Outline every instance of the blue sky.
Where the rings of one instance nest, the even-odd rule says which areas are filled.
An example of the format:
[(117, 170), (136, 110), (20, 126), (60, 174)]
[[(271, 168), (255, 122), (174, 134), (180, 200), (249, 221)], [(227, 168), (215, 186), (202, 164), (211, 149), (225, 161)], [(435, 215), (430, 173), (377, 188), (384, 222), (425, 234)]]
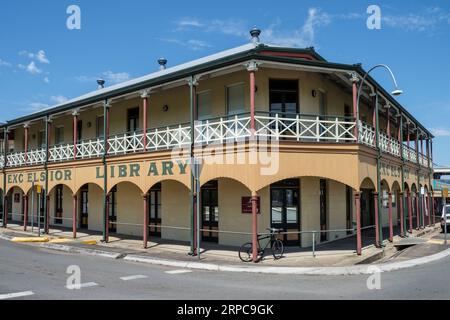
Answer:
[[(218, 3), (214, 1), (170, 1), (158, 2), (139, 0), (115, 1), (99, 0), (79, 1), (51, 0), (29, 1), (2, 1), (0, 8), (0, 120), (8, 120), (96, 89), (95, 78), (102, 77), (112, 84), (152, 72), (157, 69), (156, 59), (162, 55), (173, 65), (248, 42), (248, 31), (255, 25), (263, 30), (262, 42), (300, 47), (315, 46), (317, 51), (329, 61), (347, 63), (362, 63), (366, 69), (378, 63), (386, 63), (392, 68), (402, 89), (406, 92), (398, 99), (415, 117), (436, 134), (435, 147), (435, 163), (450, 166), (450, 89), (448, 76), (450, 72), (450, 3), (446, 1), (384, 1), (368, 2), (359, 0), (345, 1), (226, 1)], [(370, 4), (378, 5), (382, 11), (382, 30), (370, 30), (366, 27), (367, 9)], [(81, 9), (81, 30), (68, 30), (66, 26), (68, 5), (78, 5)], [(380, 70), (372, 75), (390, 90), (392, 85), (386, 73)]]

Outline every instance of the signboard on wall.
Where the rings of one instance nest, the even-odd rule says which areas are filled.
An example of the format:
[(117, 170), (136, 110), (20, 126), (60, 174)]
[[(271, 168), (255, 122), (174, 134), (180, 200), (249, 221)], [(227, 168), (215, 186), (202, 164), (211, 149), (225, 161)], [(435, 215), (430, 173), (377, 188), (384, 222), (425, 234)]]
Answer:
[[(242, 214), (252, 214), (252, 198), (250, 197), (242, 197)], [(260, 205), (261, 201), (260, 202), (260, 197), (258, 197), (257, 206), (257, 214), (259, 214), (261, 213), (260, 209)]]

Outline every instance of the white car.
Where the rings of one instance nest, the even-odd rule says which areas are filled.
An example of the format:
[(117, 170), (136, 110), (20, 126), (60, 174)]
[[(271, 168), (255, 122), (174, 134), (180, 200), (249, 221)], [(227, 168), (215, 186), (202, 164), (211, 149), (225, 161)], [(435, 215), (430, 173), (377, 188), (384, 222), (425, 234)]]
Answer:
[(442, 230), (445, 234), (445, 220), (446, 218), (447, 228), (447, 232), (449, 232), (450, 224), (450, 205), (445, 205), (443, 208), (441, 223)]

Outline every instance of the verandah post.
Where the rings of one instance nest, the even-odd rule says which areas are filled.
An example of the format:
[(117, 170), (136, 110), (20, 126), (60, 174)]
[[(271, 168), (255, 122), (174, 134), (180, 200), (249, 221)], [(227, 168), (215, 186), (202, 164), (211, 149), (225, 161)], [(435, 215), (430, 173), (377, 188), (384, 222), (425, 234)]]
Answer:
[(362, 252), (362, 241), (361, 222), (361, 213), (360, 192), (356, 192), (355, 195), (355, 200), (356, 218), (357, 238), (357, 255), (361, 256)]

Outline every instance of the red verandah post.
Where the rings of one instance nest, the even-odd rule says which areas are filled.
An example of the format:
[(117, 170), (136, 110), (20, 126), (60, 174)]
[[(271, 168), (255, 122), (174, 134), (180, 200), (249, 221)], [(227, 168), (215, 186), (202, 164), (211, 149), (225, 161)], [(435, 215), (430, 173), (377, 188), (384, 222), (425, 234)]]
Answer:
[(362, 242), (361, 223), (361, 214), (360, 197), (360, 193), (358, 192), (356, 193), (355, 194), (355, 198), (356, 218), (357, 238), (357, 254), (360, 255), (362, 254)]
[(256, 263), (258, 262), (258, 253), (259, 249), (258, 244), (258, 229), (257, 225), (258, 205), (258, 196), (255, 194), (253, 194), (252, 199), (252, 248), (252, 252), (253, 262)]
[(146, 249), (148, 248), (148, 240), (149, 230), (148, 226), (149, 226), (148, 206), (148, 194), (144, 194), (143, 197), (143, 203), (144, 214), (143, 225), (143, 248)]
[(388, 209), (389, 227), (389, 241), (392, 242), (393, 242), (394, 233), (393, 230), (393, 223), (392, 218), (393, 220), (392, 207), (392, 193), (389, 193), (388, 198)]
[(26, 194), (23, 198), (24, 204), (24, 229), (25, 233), (27, 231), (28, 219), (28, 197)]
[(404, 213), (403, 209), (404, 193), (400, 193), (399, 196), (399, 202), (400, 220), (400, 236), (403, 238), (405, 236), (404, 231)]
[(72, 220), (73, 238), (76, 239), (77, 237), (77, 194), (73, 195), (73, 207)]
[(379, 214), (378, 201), (378, 196), (379, 196), (378, 192), (375, 192), (374, 195), (374, 199), (375, 217), (375, 227), (376, 231), (375, 232), (375, 244), (377, 248), (381, 247), (380, 240), (379, 231), (379, 219), (378, 212)]

